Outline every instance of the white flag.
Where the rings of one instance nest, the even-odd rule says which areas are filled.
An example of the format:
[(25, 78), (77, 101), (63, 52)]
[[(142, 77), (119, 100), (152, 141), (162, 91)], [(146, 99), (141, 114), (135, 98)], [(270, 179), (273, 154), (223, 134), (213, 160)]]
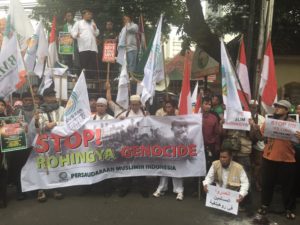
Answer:
[(19, 1), (20, 0), (10, 0), (9, 10), (8, 14), (8, 18), (7, 22), (12, 26), (12, 30), (14, 30), (18, 35), (19, 40), (21, 49), (24, 50), (27, 46), (27, 40), (29, 40), (32, 36), (34, 32), (33, 27), (28, 17), (25, 13), (24, 9)]
[(221, 57), (222, 85), (222, 91), (224, 104), (226, 105), (226, 109), (227, 113), (225, 118), (225, 122), (230, 122), (234, 121), (238, 114), (243, 112), (240, 100), (238, 94), (236, 84), (235, 72), (233, 67), (229, 59), (223, 40), (221, 40)]
[(41, 95), (43, 95), (44, 90), (45, 90), (51, 86), (53, 82), (52, 70), (48, 68), (45, 68), (45, 70), (43, 78), (38, 90), (38, 93)]
[(26, 73), (21, 54), (20, 48), (15, 33), (13, 33), (10, 39), (6, 36), (4, 38), (5, 45), (3, 45), (1, 50), (0, 57), (0, 97), (5, 97), (23, 86), (26, 81)]
[(191, 98), (191, 100), (193, 112), (195, 112), (195, 109), (194, 111), (197, 102), (198, 92), (198, 80), (193, 91)]
[(84, 74), (84, 72), (82, 72), (77, 82), (67, 103), (64, 114), (64, 125), (62, 126), (57, 126), (53, 128), (52, 132), (61, 136), (69, 136), (73, 133), (81, 128), (85, 123), (89, 121), (91, 113), (89, 101), (87, 88), (86, 81)]
[(118, 90), (116, 101), (116, 103), (117, 103), (125, 109), (128, 109), (129, 103), (128, 88), (129, 82), (129, 78), (127, 70), (127, 66), (126, 55), (125, 53), (123, 63), (120, 75), (119, 77)]
[(40, 22), (36, 30), (34, 35), (31, 38), (24, 58), (26, 66), (28, 72), (34, 72), (37, 76), (41, 77), (43, 73), (44, 64), (47, 56), (48, 56), (48, 42), (45, 33), (44, 27), (42, 23), (43, 22)]
[(142, 82), (143, 90), (141, 100), (144, 106), (146, 102), (146, 101), (151, 98), (150, 104), (151, 103), (155, 94), (155, 90), (156, 84), (157, 83), (164, 79), (164, 65), (162, 48), (161, 41), (161, 30), (163, 17), (161, 14), (153, 42), (149, 55), (149, 56), (144, 69), (144, 77)]

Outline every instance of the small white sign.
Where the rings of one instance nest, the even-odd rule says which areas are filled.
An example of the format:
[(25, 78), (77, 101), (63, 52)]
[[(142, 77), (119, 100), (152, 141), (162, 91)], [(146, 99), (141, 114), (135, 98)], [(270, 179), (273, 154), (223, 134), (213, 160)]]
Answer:
[(266, 137), (280, 139), (293, 141), (298, 143), (299, 141), (295, 135), (296, 133), (296, 131), (300, 131), (300, 125), (299, 123), (281, 120), (279, 120), (267, 118), (265, 124), (264, 136)]
[[(226, 122), (223, 124), (223, 128), (225, 129), (229, 129), (240, 130), (250, 131), (250, 127), (249, 120), (251, 117), (251, 113), (247, 111), (242, 111), (244, 112), (240, 113), (238, 117), (236, 117), (234, 121), (230, 122)], [(226, 118), (226, 112), (225, 110), (224, 118)]]
[(238, 204), (237, 200), (239, 197), (239, 192), (234, 191), (216, 186), (208, 185), (208, 192), (206, 198), (206, 206), (209, 207), (217, 209), (236, 215), (238, 214), (238, 210), (239, 202)]

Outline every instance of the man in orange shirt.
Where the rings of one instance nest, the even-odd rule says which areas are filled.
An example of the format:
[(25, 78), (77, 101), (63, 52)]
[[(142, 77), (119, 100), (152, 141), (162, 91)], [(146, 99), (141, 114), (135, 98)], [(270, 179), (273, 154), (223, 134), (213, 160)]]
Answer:
[[(277, 181), (281, 182), (282, 188), (283, 202), (286, 212), (286, 219), (295, 219), (295, 215), (293, 211), (295, 208), (295, 182), (296, 168), (295, 151), (293, 147), (293, 143), (291, 141), (287, 140), (268, 138), (263, 152), (262, 171), (262, 190), (261, 201), (262, 205), (258, 211), (258, 214), (265, 215), (272, 200), (273, 192), (275, 186)], [(288, 113), (291, 107), (291, 103), (285, 100), (281, 100), (274, 104), (275, 110), (274, 115), (274, 119), (290, 121), (293, 121), (293, 119), (289, 118)], [(261, 131), (263, 135), (264, 132), (264, 124)]]

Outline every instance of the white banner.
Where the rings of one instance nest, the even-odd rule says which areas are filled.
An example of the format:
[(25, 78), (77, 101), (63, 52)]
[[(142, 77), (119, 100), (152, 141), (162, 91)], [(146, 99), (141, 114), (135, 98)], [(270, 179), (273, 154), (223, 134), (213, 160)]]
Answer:
[(239, 204), (238, 204), (237, 200), (239, 197), (239, 192), (238, 192), (223, 188), (210, 185), (208, 185), (208, 192), (206, 198), (206, 206), (209, 207), (217, 209), (236, 215), (238, 214), (238, 208)]
[(195, 177), (205, 176), (206, 172), (206, 167), (202, 133), (202, 115), (181, 116), (157, 117), (152, 116), (132, 118), (122, 120), (90, 121), (82, 128), (77, 132), (66, 138), (50, 133), (39, 134), (34, 149), (22, 171), (21, 178), (23, 191), (28, 191), (40, 189), (48, 189), (78, 185), (92, 184), (109, 178), (139, 176)]
[[(226, 122), (226, 120), (224, 124), (223, 123), (223, 127), (224, 129), (228, 129), (241, 130), (250, 131), (250, 128), (249, 119), (251, 119), (251, 113), (247, 111), (243, 111), (243, 112), (238, 114), (237, 117), (235, 117), (234, 121), (230, 122)], [(226, 118), (226, 110), (224, 113), (224, 114)]]
[(296, 131), (300, 131), (300, 125), (299, 123), (281, 120), (279, 120), (267, 118), (265, 122), (265, 126), (264, 135), (266, 137), (279, 139), (288, 140), (298, 143), (299, 141), (297, 137), (295, 136), (296, 132)]

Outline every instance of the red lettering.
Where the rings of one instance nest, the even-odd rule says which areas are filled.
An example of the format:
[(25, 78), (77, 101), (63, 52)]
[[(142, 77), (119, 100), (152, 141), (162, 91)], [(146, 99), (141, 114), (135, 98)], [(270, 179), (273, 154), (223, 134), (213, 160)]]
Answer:
[(50, 138), (53, 139), (54, 143), (54, 150), (56, 153), (61, 152), (61, 149), (60, 142), (63, 137), (60, 136), (55, 134), (51, 133)]
[(152, 156), (161, 156), (162, 154), (162, 148), (160, 146), (156, 145), (152, 147)]
[(120, 152), (120, 154), (123, 156), (121, 157), (127, 158), (131, 158), (132, 156), (131, 157), (130, 147), (126, 146), (122, 148)]
[(178, 156), (181, 156), (182, 157), (187, 155), (188, 150), (186, 146), (182, 145), (181, 145), (177, 147), (178, 151)]
[(92, 140), (94, 139), (94, 132), (91, 130), (83, 130), (83, 142), (85, 147), (88, 147), (88, 143)]
[(101, 145), (101, 129), (96, 129), (96, 145), (99, 146)]
[(36, 146), (35, 144), (34, 150), (38, 153), (44, 153), (48, 152), (49, 148), (49, 145), (47, 141), (48, 141), (48, 135), (46, 134), (39, 134), (36, 141)]
[(196, 149), (196, 145), (192, 144), (188, 146), (189, 153), (188, 151), (188, 153), (190, 157), (192, 157), (197, 156)]
[(172, 156), (170, 152), (167, 150), (172, 150), (171, 147), (172, 146), (164, 146), (163, 149), (163, 156), (166, 157), (171, 157)]
[[(69, 149), (75, 149), (79, 147), (82, 143), (82, 139), (80, 133), (76, 132), (73, 133), (73, 134), (66, 139), (65, 140), (64, 145), (65, 143), (65, 146)], [(72, 138), (76, 140), (75, 141), (72, 145), (71, 140)]]

